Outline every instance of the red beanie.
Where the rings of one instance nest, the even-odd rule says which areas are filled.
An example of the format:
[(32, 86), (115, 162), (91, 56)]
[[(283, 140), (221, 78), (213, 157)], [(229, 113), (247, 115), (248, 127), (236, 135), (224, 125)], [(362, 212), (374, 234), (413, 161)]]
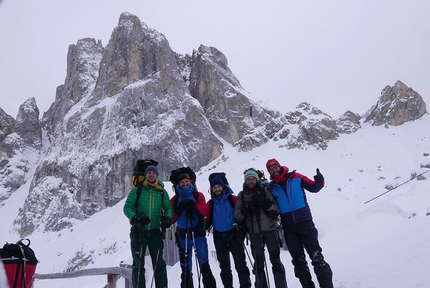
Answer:
[(269, 172), (269, 168), (276, 165), (277, 166), (281, 168), (281, 166), (278, 161), (274, 158), (270, 159), (266, 162), (266, 167)]

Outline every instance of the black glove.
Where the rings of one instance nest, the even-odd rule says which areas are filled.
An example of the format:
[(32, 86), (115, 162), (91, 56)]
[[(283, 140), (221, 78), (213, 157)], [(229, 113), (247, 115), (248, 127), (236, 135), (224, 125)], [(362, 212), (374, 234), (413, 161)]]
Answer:
[(271, 210), (267, 212), (268, 217), (269, 217), (274, 220), (277, 220), (279, 215), (279, 212), (275, 210)]
[(183, 200), (179, 203), (179, 207), (178, 207), (180, 211), (187, 210), (191, 210), (196, 206), (196, 202), (192, 200), (188, 199), (187, 200)]
[(318, 184), (322, 185), (324, 182), (324, 178), (322, 174), (320, 172), (318, 168), (317, 167), (316, 172), (317, 173), (314, 177), (314, 180), (316, 184)]
[(162, 229), (166, 229), (170, 227), (171, 225), (171, 218), (169, 217), (164, 217), (161, 219), (161, 223), (160, 225)]
[(245, 217), (247, 217), (251, 212), (251, 211), (246, 203), (245, 205), (244, 203), (240, 209), (241, 214)]
[(260, 207), (264, 209), (265, 210), (269, 209), (272, 204), (268, 199), (262, 197), (260, 193), (254, 192), (252, 196), (252, 202), (254, 206)]
[(136, 215), (132, 218), (131, 223), (132, 225), (136, 225), (138, 224), (142, 225), (146, 225), (150, 223), (150, 219), (149, 217), (145, 215), (141, 216)]
[(236, 231), (233, 237), (233, 239), (240, 243), (242, 243), (244, 240), (246, 236), (247, 232), (247, 228), (245, 224), (237, 224), (236, 229)]

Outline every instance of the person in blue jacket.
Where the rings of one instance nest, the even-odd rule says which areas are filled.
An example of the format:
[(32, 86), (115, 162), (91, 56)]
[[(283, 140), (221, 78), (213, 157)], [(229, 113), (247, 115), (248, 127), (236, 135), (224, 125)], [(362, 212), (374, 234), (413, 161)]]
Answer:
[(296, 172), (295, 170), (291, 171), (285, 166), (281, 166), (275, 158), (267, 160), (266, 167), (270, 175), (270, 182), (267, 187), (277, 201), (280, 210), (281, 222), (283, 226), (286, 243), (291, 256), (294, 267), (295, 276), (299, 279), (302, 287), (311, 288), (315, 287), (306, 259), (305, 249), (311, 260), (320, 287), (329, 288), (333, 287), (331, 266), (324, 260), (318, 238), (318, 232), (314, 224), (310, 208), (306, 198), (305, 190), (315, 193), (320, 191), (324, 186), (324, 177), (317, 168), (313, 181), (305, 176)]
[(220, 177), (214, 177), (210, 182), (211, 199), (207, 203), (207, 210), (209, 211), (208, 224), (213, 226), (213, 238), (220, 269), (220, 274), (222, 282), (225, 288), (233, 288), (233, 279), (230, 258), (230, 252), (233, 257), (239, 280), (240, 288), (251, 288), (250, 273), (246, 263), (244, 247), (243, 243), (246, 232), (237, 226), (238, 222), (234, 216), (234, 205), (236, 201), (236, 197), (233, 193), (232, 189), (227, 185), (226, 186)]
[(192, 182), (191, 177), (187, 174), (183, 174), (178, 177), (178, 183), (175, 188), (177, 199), (173, 196), (170, 201), (174, 209), (172, 223), (177, 223), (177, 238), (179, 251), (181, 270), (182, 270), (180, 288), (193, 288), (192, 269), (192, 252), (193, 248), (198, 262), (199, 278), (202, 278), (204, 288), (216, 288), (216, 281), (210, 267), (208, 255), (208, 247), (207, 240), (205, 236), (205, 222), (208, 212), (206, 209), (206, 201), (203, 193), (199, 192)]

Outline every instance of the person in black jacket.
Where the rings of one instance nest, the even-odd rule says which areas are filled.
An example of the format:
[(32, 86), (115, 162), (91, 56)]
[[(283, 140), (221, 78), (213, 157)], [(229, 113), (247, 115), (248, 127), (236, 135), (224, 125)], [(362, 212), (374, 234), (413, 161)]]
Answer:
[(331, 266), (324, 260), (318, 238), (318, 232), (315, 227), (309, 205), (308, 204), (304, 190), (315, 193), (320, 191), (324, 185), (324, 178), (318, 168), (313, 180), (295, 171), (291, 171), (285, 166), (281, 166), (275, 158), (267, 160), (266, 167), (270, 175), (270, 182), (267, 188), (271, 191), (279, 206), (281, 215), (281, 222), (283, 226), (286, 244), (291, 255), (294, 267), (295, 275), (299, 280), (302, 286), (306, 288), (314, 288), (315, 286), (310, 273), (305, 254), (305, 249), (309, 255), (320, 287), (329, 288), (333, 287)]
[(286, 272), (280, 258), (280, 247), (278, 239), (276, 220), (279, 215), (279, 209), (277, 204), (271, 193), (261, 183), (258, 173), (255, 169), (251, 168), (244, 171), (244, 179), (243, 190), (237, 195), (234, 212), (234, 215), (237, 220), (241, 220), (245, 219), (248, 231), (251, 241), (251, 247), (254, 260), (255, 288), (268, 288), (267, 278), (264, 272), (265, 263), (266, 261), (263, 247), (267, 246), (276, 288), (287, 288), (286, 276)]

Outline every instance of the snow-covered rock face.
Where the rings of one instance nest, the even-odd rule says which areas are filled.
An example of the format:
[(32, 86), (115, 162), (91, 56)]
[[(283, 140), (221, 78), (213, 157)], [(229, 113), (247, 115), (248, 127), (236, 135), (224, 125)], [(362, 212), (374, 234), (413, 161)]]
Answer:
[(30, 98), (23, 103), (19, 108), (17, 118), (14, 122), (14, 126), (12, 132), (6, 136), (0, 144), (0, 188), (0, 202), (8, 198), (10, 194), (16, 190), (25, 183), (31, 177), (30, 172), (35, 163), (37, 163), (42, 146), (42, 133), (39, 121), (39, 111), (34, 98)]
[[(152, 158), (159, 162), (160, 179), (167, 180), (171, 170), (184, 166), (190, 166), (197, 171), (222, 155), (225, 142), (240, 151), (249, 151), (270, 141), (276, 141), (279, 147), (305, 149), (310, 146), (326, 150), (330, 141), (337, 139), (340, 134), (353, 133), (361, 128), (362, 117), (349, 111), (336, 120), (308, 103), (301, 103), (295, 111), (284, 114), (269, 110), (260, 104), (246, 97), (247, 93), (229, 68), (226, 56), (214, 47), (201, 46), (190, 55), (180, 55), (172, 51), (164, 35), (148, 27), (132, 14), (123, 12), (106, 48), (100, 41), (87, 38), (78, 40), (76, 45), (70, 45), (67, 57), (67, 71), (65, 83), (57, 88), (55, 101), (39, 122), (37, 107), (33, 98), (24, 103), (15, 121), (0, 110), (0, 148), (0, 201), (7, 199), (14, 190), (28, 182), (29, 194), (15, 222), (15, 227), (23, 237), (38, 229), (56, 231), (73, 226), (74, 220), (82, 220), (107, 207), (113, 206), (129, 193), (133, 168), (138, 158)], [(404, 99), (408, 102), (408, 121), (415, 119), (425, 111), (425, 103), (407, 88), (400, 87), (399, 93), (383, 93), (388, 96), (376, 106)], [(387, 110), (393, 117), (384, 118), (385, 109), (373, 109), (369, 119), (381, 119), (392, 125), (398, 109)]]
[(4, 110), (0, 108), (0, 143), (3, 141), (6, 136), (12, 133), (13, 128), (15, 124), (15, 122), (14, 118), (7, 114)]
[(285, 117), (278, 112), (271, 111), (254, 102), (245, 96), (246, 91), (243, 90), (239, 82), (228, 67), (228, 61), (224, 54), (214, 47), (209, 47), (201, 45), (197, 51), (194, 51), (191, 62), (189, 81), (189, 87), (191, 95), (197, 99), (204, 110), (206, 117), (209, 121), (212, 128), (223, 140), (235, 146), (242, 151), (249, 151), (267, 142), (278, 131), (287, 123)]
[(42, 119), (43, 127), (50, 142), (32, 180), (29, 195), (16, 223), (22, 235), (28, 235), (38, 227), (55, 230), (70, 226), (69, 218), (82, 219), (115, 204), (126, 196), (130, 188), (132, 169), (137, 159), (146, 157), (159, 160), (160, 179), (167, 179), (171, 170), (183, 165), (189, 165), (197, 169), (221, 155), (222, 143), (214, 134), (200, 104), (191, 96), (178, 67), (175, 56), (163, 35), (147, 27), (131, 14), (122, 13), (118, 26), (114, 30), (108, 45), (104, 49), (95, 41), (88, 39), (79, 40), (76, 46), (70, 45), (66, 83), (57, 89), (57, 99)]
[(376, 105), (373, 106), (365, 115), (365, 121), (375, 126), (386, 125), (399, 126), (406, 122), (418, 119), (427, 113), (426, 104), (421, 96), (411, 88), (406, 86), (405, 84), (398, 80), (393, 87), (388, 86), (383, 89)]

